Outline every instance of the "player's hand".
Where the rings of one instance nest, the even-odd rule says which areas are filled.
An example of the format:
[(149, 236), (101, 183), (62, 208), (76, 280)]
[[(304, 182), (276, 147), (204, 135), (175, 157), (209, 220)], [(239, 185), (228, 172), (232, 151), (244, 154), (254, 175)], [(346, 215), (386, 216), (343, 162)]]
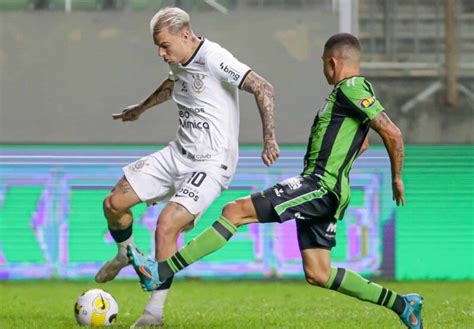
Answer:
[(123, 121), (134, 121), (138, 119), (140, 115), (144, 112), (144, 108), (141, 105), (137, 104), (128, 107), (122, 111), (122, 113), (115, 114), (111, 114), (114, 120), (120, 119)]
[(264, 141), (264, 149), (261, 155), (261, 157), (263, 161), (266, 166), (270, 166), (271, 165), (278, 159), (280, 150), (276, 140), (272, 139), (271, 139)]
[(404, 206), (405, 205), (405, 201), (404, 196), (405, 195), (403, 182), (401, 178), (397, 178), (399, 179), (394, 179), (392, 183), (393, 199), (396, 203), (398, 207), (400, 205)]

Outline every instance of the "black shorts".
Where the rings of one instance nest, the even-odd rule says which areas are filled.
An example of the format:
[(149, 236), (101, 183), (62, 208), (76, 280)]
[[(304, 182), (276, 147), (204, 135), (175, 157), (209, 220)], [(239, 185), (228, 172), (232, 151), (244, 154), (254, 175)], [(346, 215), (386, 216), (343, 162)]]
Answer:
[(330, 249), (336, 245), (336, 227), (337, 221), (334, 216), (338, 206), (338, 199), (336, 195), (326, 189), (319, 184), (316, 179), (311, 176), (296, 176), (281, 182), (261, 192), (255, 193), (251, 195), (251, 199), (256, 210), (258, 220), (262, 223), (275, 222), (282, 223), (286, 221), (296, 219), (298, 241), (300, 250), (314, 248)]

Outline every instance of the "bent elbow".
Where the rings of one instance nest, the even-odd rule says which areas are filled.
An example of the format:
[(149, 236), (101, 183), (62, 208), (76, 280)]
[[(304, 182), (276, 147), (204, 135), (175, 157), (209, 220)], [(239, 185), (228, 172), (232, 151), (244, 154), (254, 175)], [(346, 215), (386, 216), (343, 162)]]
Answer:
[(267, 81), (266, 82), (264, 85), (265, 92), (269, 94), (274, 95), (274, 88), (272, 84)]

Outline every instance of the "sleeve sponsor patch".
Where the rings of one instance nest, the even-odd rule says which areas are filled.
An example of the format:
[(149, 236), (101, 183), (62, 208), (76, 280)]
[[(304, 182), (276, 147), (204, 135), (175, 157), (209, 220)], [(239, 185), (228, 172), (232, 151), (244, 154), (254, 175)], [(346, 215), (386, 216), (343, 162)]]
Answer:
[(240, 77), (240, 75), (237, 70), (229, 66), (223, 62), (221, 62), (219, 66), (220, 69), (229, 76), (229, 78), (235, 81), (237, 81)]
[(361, 99), (359, 102), (360, 107), (364, 108), (365, 109), (369, 108), (375, 104), (375, 97), (371, 96), (373, 97), (369, 97)]

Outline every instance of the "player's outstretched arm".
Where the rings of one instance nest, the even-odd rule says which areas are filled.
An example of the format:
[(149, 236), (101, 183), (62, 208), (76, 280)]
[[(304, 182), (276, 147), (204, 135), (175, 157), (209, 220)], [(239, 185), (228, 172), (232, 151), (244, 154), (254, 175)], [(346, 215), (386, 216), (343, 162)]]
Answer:
[(148, 109), (152, 107), (162, 103), (168, 100), (172, 97), (172, 93), (174, 86), (174, 82), (168, 79), (166, 79), (150, 96), (143, 101), (137, 104), (128, 107), (121, 112), (123, 113), (113, 114), (112, 116), (114, 120), (119, 119), (123, 121), (133, 121), (137, 120), (142, 113)]
[(392, 181), (393, 198), (396, 202), (397, 206), (405, 204), (404, 193), (404, 185), (402, 179), (402, 173), (404, 158), (404, 144), (402, 135), (399, 129), (383, 111), (371, 120), (369, 125), (380, 135), (384, 143), (390, 158), (391, 163)]
[(276, 141), (274, 119), (274, 88), (270, 83), (256, 73), (252, 71), (247, 76), (242, 84), (241, 89), (253, 94), (254, 94), (262, 122), (263, 131), (264, 149), (262, 153), (262, 161), (268, 166), (274, 163), (279, 156), (279, 147)]

